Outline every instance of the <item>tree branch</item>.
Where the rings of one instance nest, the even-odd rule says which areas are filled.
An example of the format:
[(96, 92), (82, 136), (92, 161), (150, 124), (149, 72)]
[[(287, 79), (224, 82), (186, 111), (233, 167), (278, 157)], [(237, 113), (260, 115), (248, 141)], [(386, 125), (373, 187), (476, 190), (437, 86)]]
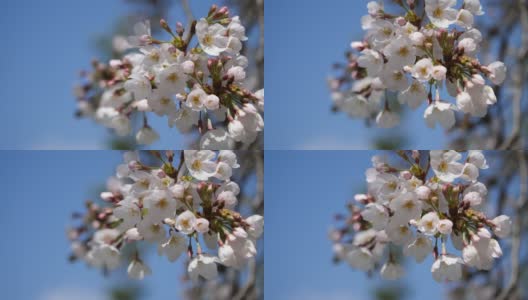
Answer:
[(514, 95), (512, 101), (513, 127), (511, 134), (505, 142), (500, 147), (501, 150), (511, 149), (516, 144), (520, 144), (521, 149), (524, 145), (521, 135), (521, 131), (523, 119), (522, 118), (522, 107), (521, 102), (523, 95), (526, 73), (526, 62), (528, 54), (528, 12), (526, 0), (518, 0), (518, 5), (521, 28), (521, 45), (519, 49), (517, 61), (518, 61), (518, 73), (517, 78), (514, 78)]
[(264, 0), (257, 0), (257, 13), (259, 32), (259, 42), (258, 47), (256, 53), (256, 63), (258, 83), (260, 85), (262, 85), (264, 81), (264, 41), (265, 43), (264, 34)]
[(522, 216), (524, 208), (525, 208), (528, 196), (528, 167), (526, 163), (526, 157), (524, 151), (517, 151), (519, 161), (520, 193), (519, 198), (516, 204), (515, 211), (516, 212), (515, 219), (512, 230), (511, 264), (511, 271), (510, 280), (507, 287), (503, 290), (497, 299), (504, 300), (512, 299), (512, 297), (517, 291), (520, 275), (520, 251), (522, 232), (521, 228), (522, 226)]
[(245, 284), (237, 293), (232, 299), (239, 300), (247, 299), (247, 297), (255, 285), (256, 281), (256, 264), (255, 259), (253, 259), (248, 262), (248, 278)]
[(191, 24), (194, 19), (194, 17), (191, 8), (190, 8), (188, 0), (181, 0), (181, 4), (188, 21), (188, 24)]
[(255, 151), (254, 153), (255, 165), (255, 170), (257, 179), (256, 186), (256, 191), (254, 200), (252, 204), (254, 210), (257, 211), (260, 209), (263, 204), (264, 198), (264, 165), (262, 153), (259, 151)]

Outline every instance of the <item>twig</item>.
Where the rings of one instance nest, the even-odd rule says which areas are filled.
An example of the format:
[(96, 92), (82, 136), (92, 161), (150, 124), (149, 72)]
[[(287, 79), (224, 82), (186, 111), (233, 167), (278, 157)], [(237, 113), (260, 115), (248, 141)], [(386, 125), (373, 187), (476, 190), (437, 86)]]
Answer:
[(181, 4), (185, 14), (187, 18), (188, 24), (191, 24), (194, 19), (194, 17), (191, 9), (189, 5), (188, 0), (181, 0)]
[(261, 87), (264, 80), (264, 42), (265, 42), (264, 35), (264, 0), (257, 0), (257, 13), (259, 32), (259, 41), (258, 48), (256, 52), (256, 63), (258, 83)]
[[(184, 162), (185, 158), (184, 154), (184, 150), (181, 150), (180, 153), (180, 159), (179, 164), (176, 170), (176, 178), (174, 179), (178, 179), (180, 176), (180, 170), (181, 172), (183, 165), (184, 167)], [(185, 167), (183, 170), (185, 171)]]
[(263, 152), (257, 151), (254, 152), (255, 162), (255, 170), (257, 179), (256, 186), (256, 191), (254, 200), (252, 204), (253, 207), (255, 211), (258, 211), (261, 207), (263, 203), (264, 199), (264, 165), (262, 153)]

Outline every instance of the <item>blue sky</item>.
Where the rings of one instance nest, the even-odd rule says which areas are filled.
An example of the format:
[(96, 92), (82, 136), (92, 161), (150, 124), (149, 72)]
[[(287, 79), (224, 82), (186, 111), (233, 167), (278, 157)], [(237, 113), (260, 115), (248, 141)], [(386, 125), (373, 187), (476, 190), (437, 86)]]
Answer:
[[(137, 12), (137, 8), (127, 4), (124, 0), (110, 1), (104, 0), (82, 1), (52, 0), (48, 1), (32, 0), (18, 0), (4, 2), (0, 20), (1, 27), (10, 29), (4, 32), (0, 61), (2, 68), (0, 79), (6, 86), (0, 91), (0, 97), (4, 100), (1, 111), (0, 127), (7, 129), (0, 145), (0, 149), (97, 149), (104, 148), (110, 135), (105, 128), (87, 119), (80, 120), (73, 118), (76, 105), (72, 90), (80, 70), (89, 68), (90, 61), (98, 55), (93, 42), (98, 35), (111, 32), (118, 18), (132, 11)], [(151, 124), (164, 138), (151, 146), (156, 149), (169, 148), (183, 148), (188, 142), (176, 129), (167, 127), (166, 119), (152, 117)], [(219, 1), (204, 0), (190, 1), (195, 16), (206, 15), (211, 4)], [(168, 22), (173, 25), (178, 21), (187, 22), (182, 12), (173, 5)]]
[[(279, 300), (309, 299), (354, 300), (370, 300), (373, 288), (389, 283), (382, 281), (377, 274), (370, 280), (364, 273), (351, 269), (347, 264), (333, 265), (332, 260), (332, 243), (328, 240), (327, 235), (336, 213), (346, 213), (345, 204), (356, 194), (365, 190), (365, 170), (371, 166), (371, 157), (378, 152), (374, 151), (265, 151), (266, 211), (266, 236), (265, 255), (266, 259), (265, 272), (265, 285), (266, 297)], [(431, 300), (444, 299), (449, 285), (438, 284), (432, 279), (430, 268), (433, 262), (432, 257), (428, 257), (422, 265), (408, 259), (405, 268), (407, 274), (397, 285), (402, 284), (407, 288), (409, 293), (405, 299), (427, 299)], [(487, 156), (490, 169), (482, 172), (494, 172), (499, 165), (493, 155)], [(495, 198), (497, 194), (491, 192), (489, 199)], [(519, 193), (517, 188), (513, 188), (511, 193)], [(519, 184), (515, 178), (512, 185)], [(450, 245), (447, 251), (454, 251)], [(508, 239), (500, 243), (509, 243)], [(513, 199), (518, 196), (512, 194)]]
[(95, 190), (104, 182), (105, 178), (113, 173), (113, 166), (120, 160), (119, 153), (88, 151), (77, 152), (61, 151), (4, 151), (1, 158), (2, 164), (1, 177), (7, 189), (5, 207), (0, 214), (0, 221), (3, 227), (12, 228), (4, 234), (6, 238), (0, 250), (1, 256), (5, 258), (7, 269), (1, 274), (5, 296), (12, 299), (37, 299), (47, 300), (47, 295), (60, 293), (64, 291), (85, 291), (87, 299), (96, 299), (91, 296), (99, 292), (99, 288), (105, 286), (103, 277), (94, 270), (90, 270), (81, 264), (70, 265), (66, 260), (69, 246), (65, 236), (65, 230), (69, 222), (69, 216), (74, 211), (82, 211), (84, 200), (94, 195)]

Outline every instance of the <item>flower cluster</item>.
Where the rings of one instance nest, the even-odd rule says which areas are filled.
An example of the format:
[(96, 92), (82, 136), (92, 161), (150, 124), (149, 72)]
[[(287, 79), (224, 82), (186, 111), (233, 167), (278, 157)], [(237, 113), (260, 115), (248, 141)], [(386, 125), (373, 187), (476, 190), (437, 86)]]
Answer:
[[(488, 270), (492, 268), (495, 259), (502, 256), (502, 250), (496, 238), (505, 238), (510, 234), (511, 226), (510, 217), (503, 215), (490, 219), (482, 212), (487, 194), (487, 187), (478, 180), (480, 170), (488, 168), (485, 157), (481, 151), (469, 151), (464, 162), (460, 153), (451, 151), (430, 151), (429, 156), (414, 150), (410, 154), (403, 150), (397, 153), (411, 166), (407, 168), (398, 168), (389, 164), (386, 159), (376, 156), (372, 159), (374, 167), (366, 171), (368, 193), (355, 195), (355, 204), (349, 205), (351, 215), (347, 219), (344, 227), (331, 233), (337, 258), (348, 262), (352, 267), (365, 271), (375, 270), (383, 262), (380, 272), (382, 277), (390, 280), (400, 278), (404, 273), (402, 266), (398, 263), (396, 253), (402, 253), (421, 263), (431, 254), (435, 258), (431, 270), (433, 278), (438, 282), (459, 280), (462, 275), (462, 266), (474, 267), (480, 270)], [(461, 250), (461, 256), (447, 251), (447, 241), (451, 239), (454, 251)], [(441, 243), (441, 250), (437, 249)]]
[[(153, 167), (142, 163), (137, 152), (127, 152), (124, 156), (125, 162), (117, 167), (116, 176), (108, 180), (108, 191), (101, 193), (101, 198), (110, 205), (102, 207), (91, 202), (87, 204), (88, 212), (84, 215), (76, 216), (84, 220), (81, 225), (70, 230), (69, 234), (72, 244), (73, 259), (82, 259), (92, 266), (108, 271), (115, 269), (126, 259), (123, 248), (141, 243), (157, 245), (159, 255), (165, 255), (170, 262), (175, 261), (186, 252), (190, 260), (187, 270), (191, 279), (197, 280), (201, 277), (208, 280), (214, 279), (217, 275), (217, 264), (240, 269), (257, 254), (256, 242), (263, 233), (263, 216), (255, 215), (244, 218), (235, 209), (240, 189), (236, 182), (230, 180), (233, 168), (239, 168), (236, 155), (232, 151), (224, 150), (217, 153), (208, 150), (196, 151), (183, 151), (178, 167), (173, 166), (174, 154), (168, 150), (165, 158), (157, 151), (154, 155), (163, 163), (161, 167)], [(131, 278), (140, 279), (151, 273), (150, 267), (141, 259), (137, 247), (128, 265), (128, 274)], [(210, 252), (206, 253), (203, 244)]]
[[(484, 15), (479, 0), (465, 0), (459, 9), (455, 8), (458, 0), (399, 0), (395, 2), (406, 11), (403, 16), (386, 13), (383, 4), (373, 1), (368, 3), (368, 14), (362, 18), (362, 28), (367, 32), (363, 41), (352, 42), (351, 46), (354, 50), (361, 51), (359, 55), (349, 54), (348, 62), (343, 75), (338, 78), (329, 80), (336, 109), (343, 111), (356, 118), (375, 118), (378, 127), (387, 128), (396, 126), (400, 121), (396, 101), (417, 110), (427, 99), (424, 117), (428, 127), (434, 128), (437, 123), (446, 129), (452, 128), (456, 124), (455, 110), (474, 117), (483, 117), (487, 114), (488, 106), (495, 104), (497, 100), (493, 88), (485, 82), (486, 76), (493, 85), (501, 85), (506, 78), (506, 68), (503, 62), (494, 62), (486, 66), (481, 64), (477, 58), (482, 37), (481, 32), (474, 27), (474, 16)], [(456, 104), (441, 98), (444, 86), (450, 96), (456, 98)]]
[[(264, 90), (252, 92), (245, 88), (248, 59), (240, 53), (246, 39), (245, 30), (238, 16), (230, 17), (227, 7), (219, 8), (212, 6), (206, 18), (194, 21), (187, 30), (179, 23), (172, 30), (164, 19), (160, 21), (161, 26), (172, 38), (167, 41), (158, 40), (151, 35), (151, 28), (148, 20), (136, 24), (133, 29), (134, 35), (125, 40), (121, 40), (119, 48), (128, 49), (127, 54), (120, 59), (111, 60), (108, 64), (93, 62), (94, 72), (85, 74), (86, 83), (76, 89), (79, 110), (78, 115), (91, 117), (97, 122), (114, 130), (117, 135), (124, 136), (131, 134), (132, 130), (131, 118), (138, 114), (143, 115), (143, 125), (135, 135), (138, 144), (150, 144), (159, 138), (158, 133), (148, 125), (147, 113), (152, 112), (158, 116), (168, 118), (169, 127), (176, 126), (180, 131), (186, 133), (197, 127), (201, 134), (200, 149), (218, 150), (223, 149), (233, 149), (238, 141), (246, 145), (253, 143), (263, 128)], [(196, 40), (196, 45), (191, 47), (192, 40)]]

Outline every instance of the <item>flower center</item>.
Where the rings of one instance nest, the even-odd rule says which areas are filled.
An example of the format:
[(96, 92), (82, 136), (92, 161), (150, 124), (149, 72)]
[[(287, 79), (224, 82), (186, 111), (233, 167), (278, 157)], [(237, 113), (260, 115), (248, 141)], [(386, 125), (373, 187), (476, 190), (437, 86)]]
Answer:
[(427, 223), (426, 221), (426, 228), (428, 229), (432, 229), (433, 227), (433, 222), (432, 221), (428, 221)]
[(156, 207), (157, 207), (162, 210), (167, 208), (168, 207), (168, 203), (167, 199), (163, 198), (161, 199), (156, 203)]
[(147, 189), (149, 186), (149, 181), (146, 179), (142, 179), (144, 180), (140, 180), (139, 183), (140, 187), (145, 188), (143, 189)]
[(192, 163), (191, 168), (194, 170), (200, 170), (202, 166), (202, 164), (200, 160), (196, 160)]
[(163, 185), (167, 187), (169, 186), (171, 182), (170, 178), (166, 178), (162, 180)]
[(410, 200), (408, 201), (404, 204), (404, 208), (408, 209), (409, 210), (413, 209), (415, 205), (414, 205), (413, 201)]
[(396, 72), (393, 74), (393, 78), (395, 81), (399, 81), (403, 79), (403, 74), (400, 72)]
[(170, 99), (166, 97), (163, 98), (162, 97), (160, 101), (162, 105), (168, 105), (170, 103)]
[(178, 80), (178, 76), (177, 74), (173, 72), (174, 73), (172, 73), (167, 76), (167, 80), (174, 83)]
[(433, 11), (433, 16), (436, 18), (441, 18), (443, 15), (443, 10), (439, 7), (437, 8)]
[(440, 165), (439, 166), (439, 171), (444, 172), (446, 172), (448, 169), (448, 165), (446, 161), (441, 161)]
[(150, 228), (152, 233), (156, 233), (160, 232), (161, 228), (162, 227), (158, 224), (152, 224)]
[(207, 34), (204, 36), (203, 43), (208, 46), (212, 44), (213, 40), (213, 37), (209, 34)]
[(392, 181), (388, 183), (388, 188), (391, 190), (395, 190), (397, 187), (397, 183), (393, 181)]
[(401, 47), (398, 51), (399, 56), (405, 57), (406, 56), (409, 54), (409, 49), (406, 47)]
[(170, 242), (169, 240), (169, 244), (174, 246), (178, 245), (178, 241), (175, 237), (171, 237)]
[(149, 58), (154, 61), (157, 62), (159, 61), (160, 57), (158, 53), (156, 52), (152, 52), (149, 54)]

